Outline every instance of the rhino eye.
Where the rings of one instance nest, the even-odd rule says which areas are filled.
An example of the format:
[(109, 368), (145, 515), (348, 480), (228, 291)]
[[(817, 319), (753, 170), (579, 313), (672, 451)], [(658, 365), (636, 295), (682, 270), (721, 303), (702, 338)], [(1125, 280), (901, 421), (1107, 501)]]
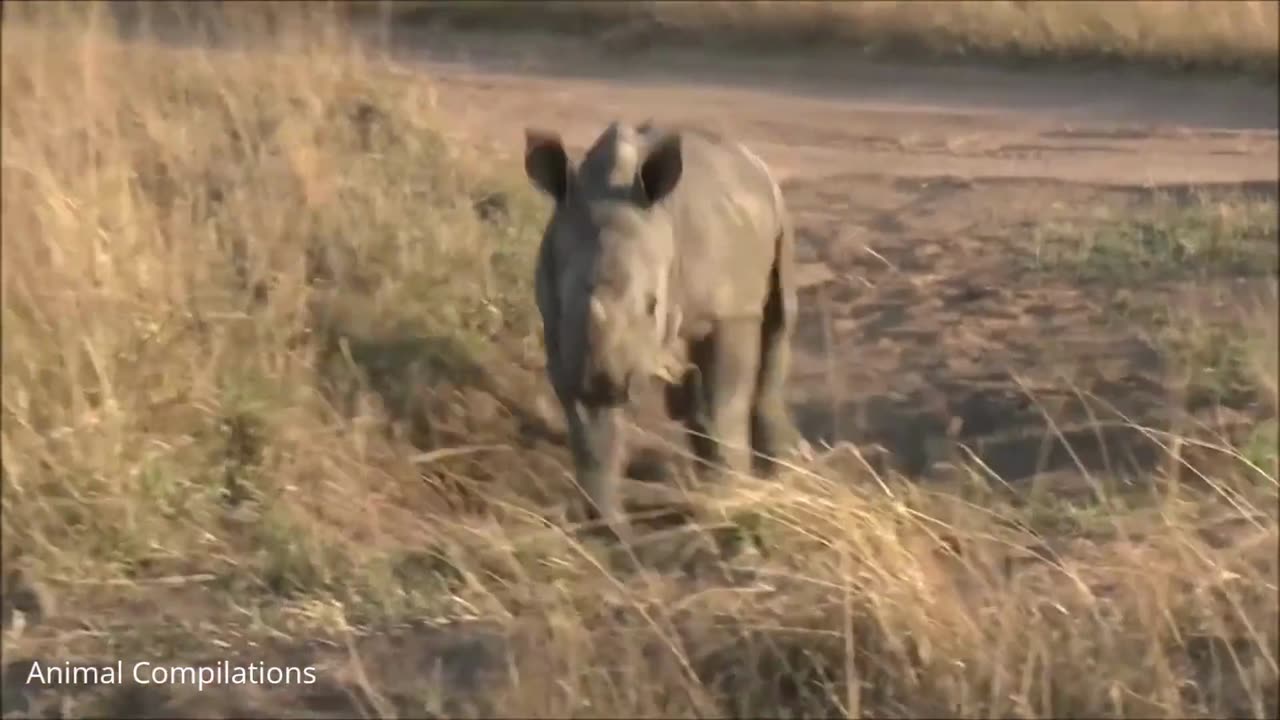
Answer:
[(656, 313), (657, 299), (655, 295), (651, 295), (647, 298), (646, 305), (646, 312), (649, 317), (654, 317)]

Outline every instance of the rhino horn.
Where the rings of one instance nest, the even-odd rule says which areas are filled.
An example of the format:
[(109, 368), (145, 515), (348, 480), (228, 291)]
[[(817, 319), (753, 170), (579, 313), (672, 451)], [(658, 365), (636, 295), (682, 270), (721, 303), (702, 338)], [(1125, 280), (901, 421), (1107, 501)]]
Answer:
[(668, 347), (672, 345), (678, 340), (682, 322), (682, 312), (679, 307), (673, 307), (668, 314), (666, 327), (664, 334), (664, 345)]

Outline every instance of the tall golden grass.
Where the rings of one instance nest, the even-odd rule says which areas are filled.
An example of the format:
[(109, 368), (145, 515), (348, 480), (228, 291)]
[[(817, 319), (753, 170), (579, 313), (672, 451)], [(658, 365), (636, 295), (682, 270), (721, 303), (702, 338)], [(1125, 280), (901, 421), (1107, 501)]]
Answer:
[[(333, 18), (316, 9), (276, 24), (271, 47), (178, 48), (115, 39), (102, 6), (9, 5), (3, 25), (2, 189), (3, 273), (3, 551), (7, 603), (27, 594), (25, 629), (5, 629), (5, 658), (206, 658), (211, 647), (259, 660), (265, 652), (308, 652), (312, 641), (370, 637), (429, 621), (437, 634), (479, 623), (503, 640), (494, 676), (470, 690), (398, 650), (351, 681), (366, 714), (637, 715), (779, 714), (956, 716), (1267, 717), (1277, 714), (1277, 483), (1275, 465), (1229, 447), (1197, 447), (1213, 460), (1201, 478), (1179, 460), (1189, 443), (1167, 436), (1168, 460), (1138, 494), (1098, 484), (1088, 503), (1010, 498), (998, 480), (975, 471), (948, 491), (870, 475), (851, 450), (836, 451), (778, 484), (738, 483), (692, 500), (727, 527), (752, 528), (763, 551), (720, 564), (701, 550), (711, 531), (685, 530), (638, 551), (644, 572), (542, 520), (565, 495), (560, 460), (517, 447), (510, 409), (477, 410), (475, 387), (514, 389), (538, 361), (528, 267), (544, 208), (517, 173), (450, 141), (449, 119), (433, 110), (431, 79), (384, 64), (343, 39)], [(510, 199), (505, 217), (478, 220), (473, 200), (494, 192)], [(468, 446), (469, 455), (419, 457), (413, 441)], [(298, 714), (301, 700), (286, 696), (254, 712)], [(96, 698), (79, 711), (112, 714), (110, 699)], [(205, 700), (235, 689), (205, 689)]]

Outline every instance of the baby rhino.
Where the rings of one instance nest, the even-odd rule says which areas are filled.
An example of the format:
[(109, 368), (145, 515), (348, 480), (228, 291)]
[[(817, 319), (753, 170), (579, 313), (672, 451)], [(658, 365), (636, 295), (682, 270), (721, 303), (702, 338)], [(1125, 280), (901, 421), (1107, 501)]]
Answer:
[[(657, 376), (666, 383), (667, 414), (686, 423), (693, 450), (702, 460), (737, 471), (752, 469), (752, 452), (776, 458), (796, 437), (784, 404), (790, 340), (797, 315), (792, 230), (779, 187), (762, 161), (745, 147), (702, 130), (611, 124), (574, 167), (557, 133), (526, 129), (525, 169), (532, 182), (556, 202), (545, 232), (536, 269), (536, 300), (543, 320), (548, 376), (566, 416), (576, 477), (588, 500), (587, 516), (621, 529), (620, 480), (625, 454), (622, 409), (643, 380)], [(773, 465), (761, 458), (755, 469), (768, 475)]]

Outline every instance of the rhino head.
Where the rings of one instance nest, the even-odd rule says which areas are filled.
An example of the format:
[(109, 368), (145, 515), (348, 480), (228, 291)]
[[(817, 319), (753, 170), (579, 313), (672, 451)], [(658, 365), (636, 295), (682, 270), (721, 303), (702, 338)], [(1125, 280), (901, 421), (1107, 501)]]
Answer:
[(576, 167), (571, 163), (558, 133), (526, 129), (525, 169), (532, 183), (556, 202), (543, 242), (553, 243), (555, 283), (562, 334), (559, 348), (564, 367), (573, 369), (582, 399), (604, 405), (625, 402), (636, 380), (655, 375), (671, 383), (680, 360), (676, 349), (681, 320), (680, 310), (669, 294), (669, 283), (676, 254), (671, 218), (661, 204), (679, 184), (683, 169), (680, 135), (675, 133), (640, 136), (635, 130), (615, 124), (609, 126)]

